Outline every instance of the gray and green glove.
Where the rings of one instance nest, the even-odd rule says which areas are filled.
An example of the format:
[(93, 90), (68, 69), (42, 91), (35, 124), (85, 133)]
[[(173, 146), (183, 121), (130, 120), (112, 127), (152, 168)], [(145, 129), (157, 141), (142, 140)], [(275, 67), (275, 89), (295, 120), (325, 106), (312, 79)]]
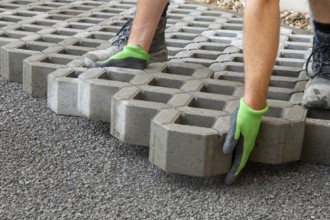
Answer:
[(225, 184), (230, 184), (234, 182), (242, 170), (245, 166), (251, 152), (252, 152), (259, 129), (262, 117), (268, 110), (268, 106), (261, 110), (254, 110), (244, 103), (243, 98), (240, 101), (240, 106), (231, 114), (230, 123), (230, 128), (226, 137), (225, 142), (223, 146), (223, 150), (224, 154), (231, 154), (234, 150), (234, 157), (232, 167), (228, 173), (225, 180)]
[(130, 46), (128, 45), (124, 47), (122, 51), (112, 56), (105, 60), (96, 62), (96, 67), (119, 67), (126, 68), (139, 69), (143, 69), (147, 66), (147, 62), (149, 59), (149, 55), (139, 46)]

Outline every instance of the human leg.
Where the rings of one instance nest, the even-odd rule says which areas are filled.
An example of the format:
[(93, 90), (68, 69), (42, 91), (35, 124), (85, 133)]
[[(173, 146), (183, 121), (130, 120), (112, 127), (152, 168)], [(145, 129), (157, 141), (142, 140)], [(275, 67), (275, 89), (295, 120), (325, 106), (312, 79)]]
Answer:
[(230, 184), (234, 182), (244, 167), (254, 147), (256, 138), (258, 133), (262, 117), (266, 113), (268, 109), (266, 101), (268, 90), (269, 82), (277, 54), (279, 39), (279, 29), (280, 25), (279, 10), (279, 0), (247, 0), (244, 15), (244, 34), (243, 38), (244, 54), (244, 62), (245, 82), (244, 99), (241, 99), (239, 107), (232, 113), (230, 121), (230, 127), (223, 148), (224, 154), (234, 153), (234, 160), (232, 166), (225, 179), (225, 184)]
[[(93, 51), (88, 53), (84, 55), (84, 59), (86, 66), (91, 67), (95, 67), (100, 65), (95, 64), (100, 61), (104, 61), (116, 54), (122, 51), (123, 47), (127, 45), (131, 32), (136, 32), (138, 31), (143, 32), (144, 36), (151, 36), (152, 40), (148, 39), (143, 40), (143, 37), (138, 37), (133, 34), (132, 44), (137, 43), (133, 41), (139, 40), (145, 43), (142, 44), (149, 44), (149, 48), (150, 62), (158, 62), (167, 60), (168, 52), (165, 43), (165, 32), (166, 24), (167, 20), (166, 15), (169, 4), (166, 0), (156, 1), (147, 0), (143, 1), (138, 2), (136, 14), (134, 20), (138, 24), (135, 24), (137, 30), (131, 30), (132, 28), (133, 19), (131, 19), (125, 24), (123, 26), (117, 34), (111, 41), (111, 45), (108, 49), (102, 50)], [(154, 33), (147, 33), (149, 29), (156, 29), (152, 31)]]
[(310, 4), (311, 12), (313, 16), (314, 35), (313, 44), (313, 51), (311, 55), (313, 60), (312, 67), (312, 73), (308, 73), (311, 78), (306, 87), (303, 99), (303, 105), (309, 108), (320, 109), (330, 109), (330, 12), (329, 14), (330, 6), (330, 2), (327, 0), (309, 0)]

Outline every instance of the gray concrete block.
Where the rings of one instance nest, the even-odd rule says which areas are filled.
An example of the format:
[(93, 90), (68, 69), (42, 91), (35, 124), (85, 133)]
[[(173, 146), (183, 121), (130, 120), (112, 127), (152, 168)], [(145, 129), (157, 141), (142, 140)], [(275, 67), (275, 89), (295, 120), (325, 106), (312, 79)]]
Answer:
[(202, 82), (202, 87), (199, 88), (199, 92), (203, 93), (214, 94), (224, 95), (231, 96), (242, 97), (244, 93), (244, 88), (243, 83), (237, 82), (226, 81), (214, 79), (203, 79)]
[(229, 169), (231, 165), (231, 155), (223, 155), (220, 146), (224, 143), (225, 134), (229, 128), (229, 115), (220, 111), (204, 110), (194, 109), (187, 107), (177, 109), (169, 109), (163, 110), (152, 120), (151, 127), (150, 141), (149, 158), (150, 162), (166, 172), (195, 176), (211, 176), (226, 173)]
[(23, 71), (23, 60), (35, 54), (46, 53), (52, 53), (62, 49), (63, 48), (55, 44), (44, 43), (32, 41), (27, 42), (15, 41), (6, 45), (1, 48), (1, 73), (2, 77), (10, 81), (21, 83), (23, 79), (22, 75)]
[[(262, 120), (254, 149), (249, 159), (251, 161), (272, 164), (279, 164), (301, 160), (300, 159), (303, 143), (307, 110), (298, 105), (294, 105), (288, 102), (268, 100), (269, 110), (265, 115)], [(227, 112), (233, 112), (235, 108), (239, 105), (239, 101), (229, 102), (226, 108)]]
[(111, 98), (122, 88), (128, 86), (134, 85), (135, 79), (137, 84), (144, 83), (145, 79), (140, 80), (137, 78), (143, 77), (143, 72), (141, 71), (129, 69), (115, 68), (94, 68), (90, 69), (83, 74), (79, 78), (78, 92), (79, 96), (78, 101), (78, 106), (79, 110), (82, 114), (90, 119), (96, 120), (100, 120), (110, 122), (111, 102)]
[(136, 145), (149, 146), (150, 138), (150, 124), (153, 117), (157, 114), (159, 110), (170, 108), (174, 106), (184, 106), (187, 101), (188, 95), (180, 95), (174, 96), (182, 91), (172, 89), (151, 87), (152, 86), (143, 86), (141, 87), (126, 87), (121, 90), (114, 96), (113, 96), (111, 108), (111, 128), (110, 130), (111, 134), (123, 142)]
[(49, 74), (48, 76), (47, 103), (49, 108), (53, 111), (58, 114), (76, 116), (83, 116), (78, 109), (78, 78), (81, 74), (87, 70), (83, 68), (76, 68), (74, 69), (59, 69)]
[(80, 57), (60, 54), (49, 54), (45, 55), (41, 54), (37, 54), (32, 56), (25, 59), (23, 63), (23, 90), (29, 94), (35, 97), (47, 97), (47, 78), (50, 73), (56, 70), (61, 68), (72, 67), (82, 67), (84, 64), (83, 60)]
[(329, 145), (330, 141), (329, 139), (330, 129), (330, 116), (329, 111), (315, 110), (308, 110), (306, 121), (306, 125), (301, 160), (306, 162), (315, 163), (326, 165), (330, 165), (330, 149)]

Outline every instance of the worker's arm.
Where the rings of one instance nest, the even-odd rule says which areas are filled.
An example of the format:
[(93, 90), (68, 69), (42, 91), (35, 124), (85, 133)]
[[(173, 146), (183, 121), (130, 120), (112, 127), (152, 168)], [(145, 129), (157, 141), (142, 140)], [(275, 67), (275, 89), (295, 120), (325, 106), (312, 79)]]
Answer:
[(239, 108), (231, 114), (231, 126), (226, 138), (225, 143), (223, 147), (224, 153), (231, 153), (236, 147), (233, 165), (226, 178), (226, 183), (231, 184), (237, 177), (245, 165), (254, 146), (259, 129), (261, 118), (268, 109), (266, 101), (269, 83), (270, 78), (277, 53), (279, 41), (279, 26), (280, 22), (279, 13), (279, 0), (247, 0), (244, 15), (244, 36), (243, 40), (244, 54), (245, 85), (244, 98), (241, 100)]

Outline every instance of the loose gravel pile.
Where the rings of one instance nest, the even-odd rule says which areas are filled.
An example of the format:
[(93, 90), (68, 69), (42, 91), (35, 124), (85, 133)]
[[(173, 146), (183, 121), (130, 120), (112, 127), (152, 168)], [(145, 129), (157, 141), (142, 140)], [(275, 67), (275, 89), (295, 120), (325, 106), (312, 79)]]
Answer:
[[(310, 21), (310, 17), (308, 13), (303, 13), (292, 11), (282, 11), (280, 16), (283, 23), (292, 27), (298, 28), (306, 30), (311, 30)], [(223, 9), (239, 12), (242, 12), (244, 8), (244, 4), (243, 4), (242, 0), (196, 0), (196, 1), (207, 4), (213, 5)]]

